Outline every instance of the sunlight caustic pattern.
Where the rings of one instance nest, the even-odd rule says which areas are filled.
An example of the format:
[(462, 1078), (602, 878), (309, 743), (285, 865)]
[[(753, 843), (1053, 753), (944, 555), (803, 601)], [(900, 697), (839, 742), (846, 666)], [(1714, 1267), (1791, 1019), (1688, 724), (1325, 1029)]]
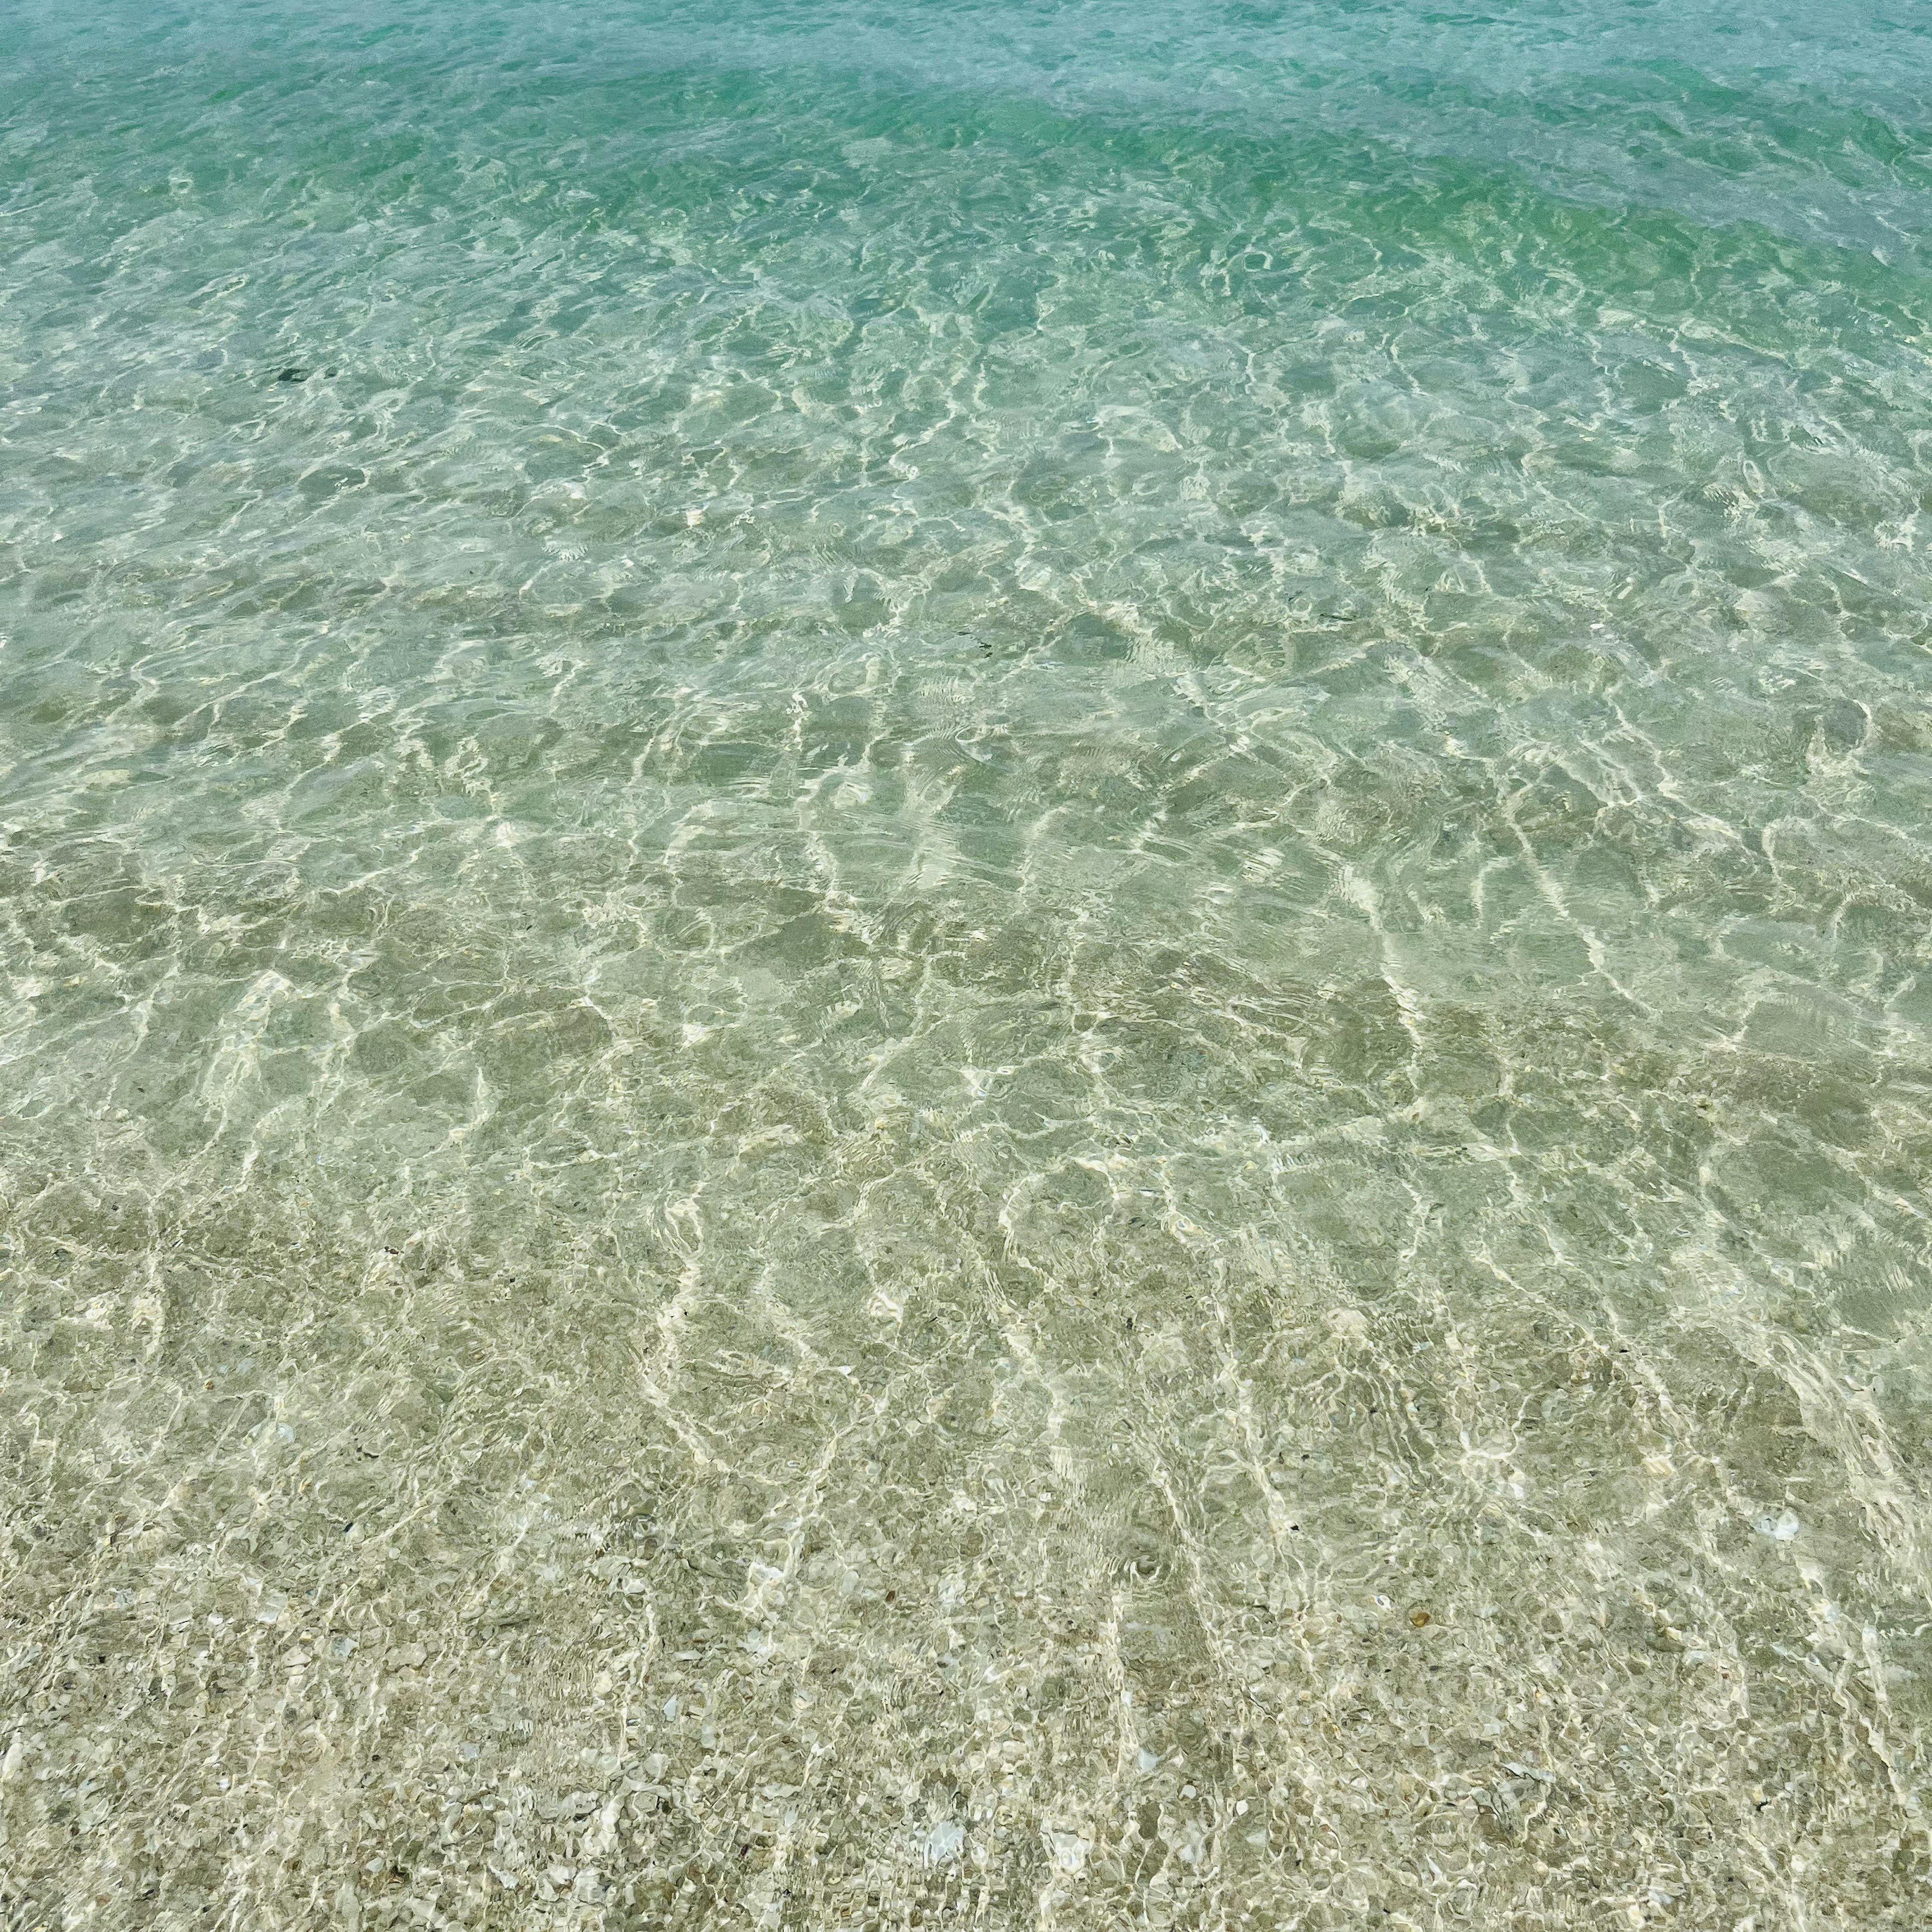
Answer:
[(0, 38), (0, 1900), (8, 1927), (1543, 1928), (1907, 1928), (1927, 1923), (1932, 1218), (1932, 45), (1906, 10), (1784, 2), (1749, 22), (1684, 4), (902, 4), (52, 7), (33, 0)]

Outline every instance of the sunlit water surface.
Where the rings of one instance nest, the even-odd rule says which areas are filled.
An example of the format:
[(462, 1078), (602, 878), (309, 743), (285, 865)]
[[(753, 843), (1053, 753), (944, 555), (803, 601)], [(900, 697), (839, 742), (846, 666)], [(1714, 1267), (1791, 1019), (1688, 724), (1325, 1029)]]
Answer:
[(1928, 1888), (1932, 1091), (1932, 21), (1891, 0), (1210, 4), (449, 0), (16, 4), (0, 20), (0, 1821), (8, 1927), (1158, 1928), (1924, 1928)]

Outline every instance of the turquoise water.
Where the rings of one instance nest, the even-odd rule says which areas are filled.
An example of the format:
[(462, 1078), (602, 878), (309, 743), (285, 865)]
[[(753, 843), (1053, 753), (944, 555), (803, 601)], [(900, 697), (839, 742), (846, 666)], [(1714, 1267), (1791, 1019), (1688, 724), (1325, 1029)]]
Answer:
[(1886, 4), (44, 4), (0, 19), (0, 1898), (13, 1927), (1402, 1928), (1907, 1928), (1930, 1920), (1932, 1288), (1932, 20)]

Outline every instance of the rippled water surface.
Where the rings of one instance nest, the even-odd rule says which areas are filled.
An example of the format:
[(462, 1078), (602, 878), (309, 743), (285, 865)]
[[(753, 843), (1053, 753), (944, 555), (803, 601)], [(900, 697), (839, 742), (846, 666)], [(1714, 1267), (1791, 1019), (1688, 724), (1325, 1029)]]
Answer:
[(1932, 19), (1890, 0), (1219, 3), (509, 0), (16, 4), (0, 21), (0, 1901), (10, 1928), (1922, 1928), (1932, 1760)]

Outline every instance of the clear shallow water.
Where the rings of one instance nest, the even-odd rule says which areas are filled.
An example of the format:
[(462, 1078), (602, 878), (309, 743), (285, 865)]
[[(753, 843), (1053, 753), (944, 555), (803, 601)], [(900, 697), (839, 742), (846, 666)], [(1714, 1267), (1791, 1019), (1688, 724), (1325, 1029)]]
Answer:
[(1932, 742), (1928, 692), (1932, 48), (1906, 9), (1654, 6), (690, 8), (541, 4), (16, 9), (0, 29), (0, 745), (5, 1682), (0, 1898), (20, 1925), (1910, 1926), (1925, 1923)]

